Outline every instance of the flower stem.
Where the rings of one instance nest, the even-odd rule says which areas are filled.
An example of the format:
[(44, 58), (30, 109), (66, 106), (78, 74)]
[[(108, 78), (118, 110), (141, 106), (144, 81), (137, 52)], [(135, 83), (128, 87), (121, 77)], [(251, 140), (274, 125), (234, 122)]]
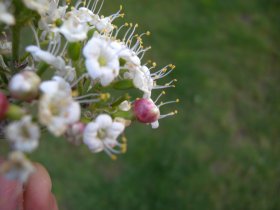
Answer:
[(17, 62), (19, 59), (19, 55), (20, 39), (20, 33), (21, 27), (16, 24), (17, 25), (13, 26), (12, 31), (12, 52), (13, 62)]

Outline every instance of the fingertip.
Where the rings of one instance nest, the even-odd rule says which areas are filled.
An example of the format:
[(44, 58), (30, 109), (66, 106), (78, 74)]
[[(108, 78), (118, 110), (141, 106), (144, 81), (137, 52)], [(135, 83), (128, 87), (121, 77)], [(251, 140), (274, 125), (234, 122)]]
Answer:
[(58, 207), (56, 199), (54, 195), (52, 193), (51, 195), (50, 210), (58, 210)]
[(51, 198), (51, 190), (52, 186), (51, 179), (47, 171), (41, 164), (35, 163), (34, 165), (36, 169), (36, 170), (30, 177), (28, 182), (25, 187), (24, 198), (24, 209), (33, 210), (49, 210), (50, 206)]
[[(22, 203), (22, 184), (18, 182), (13, 180), (9, 180), (4, 177), (0, 175), (0, 210), (16, 209), (21, 207)], [(4, 161), (4, 159), (0, 158), (0, 166)]]

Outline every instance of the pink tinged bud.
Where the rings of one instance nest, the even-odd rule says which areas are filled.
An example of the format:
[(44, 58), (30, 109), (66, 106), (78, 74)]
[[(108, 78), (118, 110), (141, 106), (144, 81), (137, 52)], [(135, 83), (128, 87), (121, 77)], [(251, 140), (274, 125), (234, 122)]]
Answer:
[(75, 145), (80, 145), (82, 143), (84, 128), (85, 130), (85, 124), (81, 122), (78, 122), (71, 125), (69, 125), (67, 130), (65, 134), (66, 139), (71, 143), (73, 143)]
[(159, 119), (160, 115), (160, 113), (159, 109), (151, 99), (147, 99), (143, 98), (135, 101), (134, 106), (134, 113), (135, 115), (138, 120), (139, 121), (143, 123), (151, 123), (155, 122)]
[(17, 99), (25, 101), (30, 101), (34, 99), (38, 96), (39, 90), (39, 86), (41, 81), (39, 76), (35, 73), (31, 71), (24, 71), (22, 72), (17, 74), (13, 76), (9, 83), (9, 89), (12, 96)]
[(1, 120), (5, 117), (7, 110), (8, 112), (9, 103), (6, 96), (2, 93), (0, 91), (0, 120)]

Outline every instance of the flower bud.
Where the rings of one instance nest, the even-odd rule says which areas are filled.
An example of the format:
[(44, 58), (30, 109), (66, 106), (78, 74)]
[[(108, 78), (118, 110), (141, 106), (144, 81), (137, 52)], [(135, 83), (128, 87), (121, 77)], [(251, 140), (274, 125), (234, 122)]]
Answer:
[(22, 72), (17, 74), (13, 76), (9, 84), (9, 88), (11, 95), (15, 98), (26, 101), (30, 101), (38, 96), (39, 90), (39, 86), (41, 81), (38, 75), (35, 73), (31, 71), (24, 71)]
[(136, 117), (138, 120), (139, 121), (143, 123), (152, 123), (158, 120), (160, 116), (160, 112), (159, 109), (154, 103), (151, 99), (147, 99), (143, 98), (135, 101), (134, 106), (134, 113)]
[(7, 110), (8, 112), (9, 103), (6, 96), (2, 93), (0, 91), (0, 120), (1, 120), (5, 117)]
[(71, 143), (73, 143), (75, 145), (80, 145), (82, 143), (84, 128), (85, 130), (85, 124), (81, 122), (77, 122), (69, 126), (65, 134), (66, 139)]

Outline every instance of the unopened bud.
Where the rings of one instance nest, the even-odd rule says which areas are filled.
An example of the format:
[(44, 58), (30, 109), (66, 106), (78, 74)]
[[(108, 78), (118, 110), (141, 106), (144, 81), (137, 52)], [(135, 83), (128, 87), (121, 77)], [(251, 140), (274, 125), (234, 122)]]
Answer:
[(85, 124), (81, 122), (77, 122), (69, 126), (65, 134), (67, 140), (71, 143), (75, 145), (80, 145), (82, 143), (84, 128), (85, 130)]
[(13, 76), (9, 84), (9, 89), (11, 94), (14, 98), (19, 99), (25, 101), (30, 101), (37, 97), (39, 92), (39, 86), (41, 81), (39, 76), (35, 73), (31, 71), (24, 71), (22, 72), (17, 74)]
[(134, 106), (134, 113), (136, 117), (138, 120), (139, 121), (143, 123), (152, 123), (158, 120), (160, 116), (160, 112), (159, 109), (151, 99), (147, 99), (143, 98), (135, 101)]
[(2, 120), (5, 116), (9, 106), (9, 103), (6, 96), (2, 93), (0, 91), (0, 120)]

